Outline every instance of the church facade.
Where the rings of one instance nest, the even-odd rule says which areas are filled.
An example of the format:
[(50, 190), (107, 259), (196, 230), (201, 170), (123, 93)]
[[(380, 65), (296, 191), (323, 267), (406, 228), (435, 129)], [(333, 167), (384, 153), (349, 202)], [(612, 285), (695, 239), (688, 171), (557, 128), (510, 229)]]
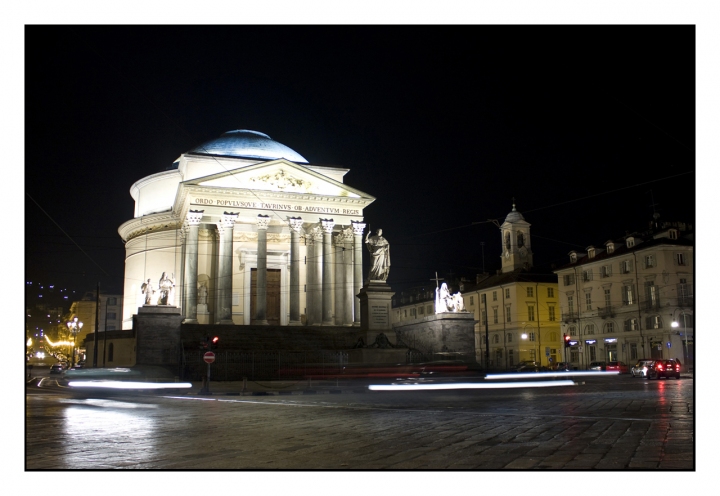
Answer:
[(360, 304), (357, 296), (363, 284), (362, 270), (363, 236), (363, 210), (376, 199), (344, 183), (345, 168), (313, 165), (295, 151), (262, 133), (245, 129), (228, 132), (181, 155), (168, 170), (145, 177), (133, 184), (130, 191), (135, 203), (134, 218), (121, 225), (119, 231), (126, 248), (124, 290), (123, 329), (132, 329), (133, 317), (142, 306), (179, 307), (185, 324), (360, 326)]

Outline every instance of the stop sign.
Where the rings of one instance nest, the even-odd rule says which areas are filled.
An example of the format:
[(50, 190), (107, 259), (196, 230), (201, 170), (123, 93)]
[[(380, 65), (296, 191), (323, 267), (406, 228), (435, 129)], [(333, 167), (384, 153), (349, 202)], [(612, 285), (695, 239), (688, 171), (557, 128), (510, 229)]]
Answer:
[(215, 360), (215, 355), (213, 352), (209, 351), (205, 353), (203, 357), (204, 361), (209, 364), (214, 362)]

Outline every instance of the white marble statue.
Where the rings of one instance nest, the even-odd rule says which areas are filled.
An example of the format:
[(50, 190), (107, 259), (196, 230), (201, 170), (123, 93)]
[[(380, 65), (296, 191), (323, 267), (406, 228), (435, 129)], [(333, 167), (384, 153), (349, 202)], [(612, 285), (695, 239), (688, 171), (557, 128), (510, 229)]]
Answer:
[(207, 286), (205, 282), (204, 282), (202, 283), (201, 283), (198, 289), (198, 301), (197, 299), (198, 304), (201, 304), (205, 305), (207, 304), (208, 294), (208, 290)]
[(141, 292), (144, 296), (144, 304), (149, 305), (153, 303), (153, 296), (155, 291), (151, 283), (151, 279), (147, 279), (147, 281), (141, 285)]
[(367, 247), (372, 256), (372, 263), (368, 278), (371, 280), (378, 280), (387, 281), (390, 265), (389, 243), (382, 235), (382, 229), (378, 229), (373, 237), (368, 231), (365, 241)]
[(435, 309), (435, 313), (459, 312), (464, 311), (464, 302), (461, 293), (450, 294), (449, 290), (446, 283), (444, 283), (438, 288), (436, 288)]
[(172, 305), (174, 300), (174, 294), (175, 280), (167, 276), (164, 271), (158, 283), (159, 291), (159, 295), (157, 304), (162, 305)]

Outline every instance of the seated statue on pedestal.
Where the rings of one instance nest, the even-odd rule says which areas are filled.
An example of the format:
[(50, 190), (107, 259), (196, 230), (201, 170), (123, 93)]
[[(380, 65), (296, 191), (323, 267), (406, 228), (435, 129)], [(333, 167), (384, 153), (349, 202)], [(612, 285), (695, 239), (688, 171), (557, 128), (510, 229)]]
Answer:
[(174, 298), (174, 289), (175, 285), (174, 280), (168, 277), (165, 272), (163, 272), (158, 284), (160, 293), (157, 304), (160, 305), (172, 305)]

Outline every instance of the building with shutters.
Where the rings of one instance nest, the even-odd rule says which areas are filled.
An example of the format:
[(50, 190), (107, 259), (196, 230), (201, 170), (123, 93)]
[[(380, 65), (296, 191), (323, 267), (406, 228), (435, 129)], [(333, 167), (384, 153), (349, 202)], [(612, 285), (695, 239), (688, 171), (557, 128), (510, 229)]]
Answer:
[(568, 349), (568, 360), (582, 370), (592, 361), (622, 361), (631, 366), (640, 358), (678, 358), (686, 366), (694, 365), (693, 290), (693, 256), (694, 240), (692, 226), (679, 222), (660, 222), (657, 216), (646, 231), (627, 234), (616, 240), (609, 240), (602, 244), (588, 246), (584, 252), (570, 251), (568, 263), (554, 271), (557, 275), (561, 310), (562, 332), (570, 335), (574, 345)]

